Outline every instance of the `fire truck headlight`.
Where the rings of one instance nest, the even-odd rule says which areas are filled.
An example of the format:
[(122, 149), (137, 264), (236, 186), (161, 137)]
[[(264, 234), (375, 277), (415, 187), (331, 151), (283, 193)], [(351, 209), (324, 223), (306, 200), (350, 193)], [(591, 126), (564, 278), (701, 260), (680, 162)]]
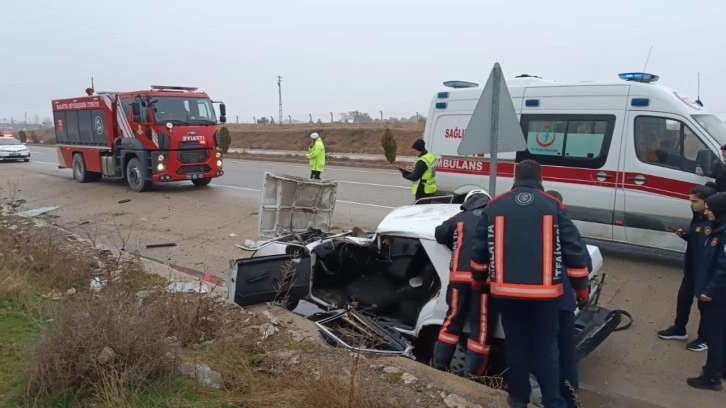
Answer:
[(221, 152), (216, 152), (216, 158), (218, 158), (218, 159), (222, 157), (222, 156)]
[(163, 154), (159, 154), (157, 158), (157, 162), (158, 161), (160, 162), (165, 160), (165, 156)]
[(163, 163), (159, 163), (157, 166), (157, 170), (160, 172), (165, 170), (165, 165)]
[(222, 160), (220, 159), (218, 159), (217, 162), (217, 166), (221, 168), (223, 164)]

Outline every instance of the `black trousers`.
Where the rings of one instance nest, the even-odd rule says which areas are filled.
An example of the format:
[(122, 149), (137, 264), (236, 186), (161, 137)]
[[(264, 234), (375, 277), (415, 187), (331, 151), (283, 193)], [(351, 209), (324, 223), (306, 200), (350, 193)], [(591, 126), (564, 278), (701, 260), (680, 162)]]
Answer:
[[(695, 297), (694, 295), (695, 287), (694, 276), (691, 274), (684, 274), (682, 280), (678, 293), (677, 298), (675, 325), (676, 327), (685, 331), (687, 323), (688, 323), (692, 305)], [(698, 331), (698, 340), (704, 340), (703, 333), (703, 316), (701, 315)]]
[(315, 179), (320, 180), (321, 172), (322, 171), (311, 171), (311, 175), (310, 177), (311, 179)]
[(706, 364), (704, 368), (704, 376), (710, 379), (718, 380), (724, 375), (726, 368), (726, 304), (712, 302), (704, 302), (699, 300), (698, 305), (700, 311), (703, 317), (703, 333), (708, 347)]

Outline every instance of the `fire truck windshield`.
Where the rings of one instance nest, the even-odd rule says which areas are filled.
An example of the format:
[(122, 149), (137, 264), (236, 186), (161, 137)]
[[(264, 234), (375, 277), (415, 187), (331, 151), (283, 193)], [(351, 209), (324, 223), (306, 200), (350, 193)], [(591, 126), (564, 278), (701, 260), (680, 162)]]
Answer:
[(170, 122), (175, 125), (217, 125), (217, 119), (211, 101), (206, 98), (181, 97), (154, 97), (152, 103), (154, 114), (154, 120), (156, 124), (164, 124)]

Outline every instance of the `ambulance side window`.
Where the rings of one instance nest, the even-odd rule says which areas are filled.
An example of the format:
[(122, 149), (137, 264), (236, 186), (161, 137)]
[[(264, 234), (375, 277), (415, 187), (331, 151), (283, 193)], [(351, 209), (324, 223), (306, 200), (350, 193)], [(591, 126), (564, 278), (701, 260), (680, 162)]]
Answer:
[(675, 119), (645, 116), (638, 116), (635, 120), (635, 129), (634, 148), (638, 159), (643, 163), (670, 168), (690, 173), (697, 174), (697, 158), (698, 152), (708, 148), (696, 134), (684, 123)]
[(517, 153), (517, 162), (527, 159), (533, 159), (542, 164), (559, 166), (593, 168), (600, 168), (605, 164), (612, 137), (615, 120), (615, 115), (522, 115), (521, 122), (523, 133), (526, 139), (527, 149)]

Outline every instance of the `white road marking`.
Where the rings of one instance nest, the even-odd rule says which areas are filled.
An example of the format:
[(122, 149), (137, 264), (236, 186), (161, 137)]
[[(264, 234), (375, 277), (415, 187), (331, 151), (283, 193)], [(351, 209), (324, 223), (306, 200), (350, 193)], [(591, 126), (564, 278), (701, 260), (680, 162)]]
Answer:
[[(300, 168), (309, 169), (309, 166), (292, 164), (285, 164), (262, 161), (250, 160), (251, 161), (235, 160), (229, 159), (224, 162), (229, 162), (241, 164), (257, 164), (261, 163), (266, 165), (278, 167), (285, 167)], [(388, 172), (382, 171), (357, 170), (345, 167), (332, 166), (328, 166), (326, 169), (339, 171), (343, 171), (361, 173), (379, 174), (396, 175), (401, 174), (399, 173)]]
[(390, 185), (371, 183), (347, 181), (338, 180), (338, 183), (352, 184), (363, 185), (381, 187), (392, 188), (405, 189), (407, 190), (411, 188), (410, 186), (402, 186)]
[(58, 166), (58, 163), (52, 163), (39, 161), (31, 159), (31, 163), (36, 163), (43, 164), (47, 165)]
[[(355, 205), (366, 206), (378, 208), (391, 209), (396, 208), (391, 206), (386, 206), (374, 204), (357, 202), (353, 201), (340, 200), (336, 200), (336, 203), (339, 203)], [(241, 190), (256, 192), (261, 192), (261, 190), (259, 189), (246, 188), (242, 187), (224, 185), (216, 184), (211, 184), (208, 186), (215, 187), (220, 187)]]

